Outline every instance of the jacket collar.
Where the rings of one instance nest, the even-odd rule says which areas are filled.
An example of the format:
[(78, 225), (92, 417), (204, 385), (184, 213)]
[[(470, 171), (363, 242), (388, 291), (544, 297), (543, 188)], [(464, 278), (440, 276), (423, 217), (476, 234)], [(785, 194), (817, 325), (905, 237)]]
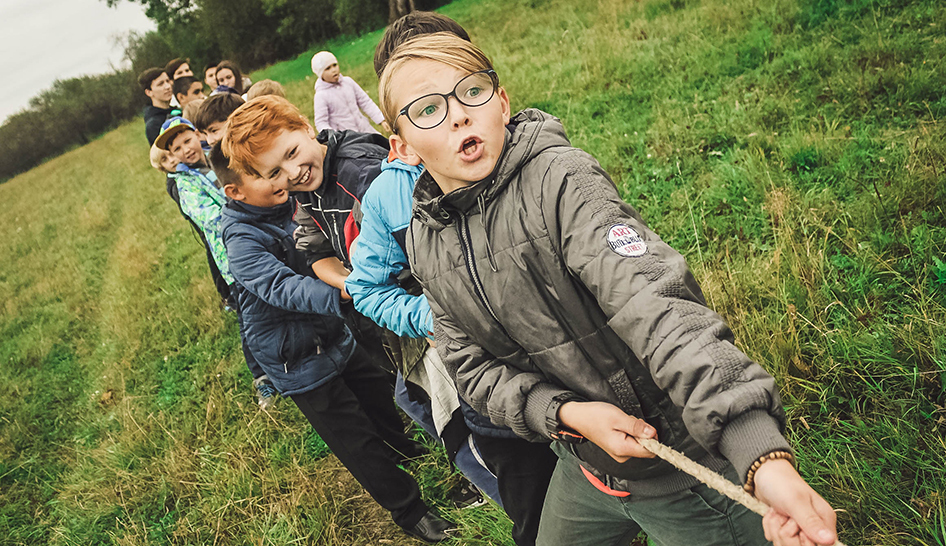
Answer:
[(262, 221), (274, 224), (280, 224), (284, 221), (291, 218), (295, 208), (295, 200), (291, 196), (285, 203), (272, 207), (261, 207), (234, 200), (228, 200), (226, 207), (230, 210), (232, 215), (237, 216), (242, 220), (251, 221)]

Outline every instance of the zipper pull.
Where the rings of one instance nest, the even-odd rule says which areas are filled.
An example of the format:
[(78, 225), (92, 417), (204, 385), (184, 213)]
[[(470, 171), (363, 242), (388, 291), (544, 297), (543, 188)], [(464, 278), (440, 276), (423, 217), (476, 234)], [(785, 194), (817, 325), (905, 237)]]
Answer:
[(288, 363), (286, 361), (284, 364), (284, 370), (288, 375), (288, 366), (287, 368)]

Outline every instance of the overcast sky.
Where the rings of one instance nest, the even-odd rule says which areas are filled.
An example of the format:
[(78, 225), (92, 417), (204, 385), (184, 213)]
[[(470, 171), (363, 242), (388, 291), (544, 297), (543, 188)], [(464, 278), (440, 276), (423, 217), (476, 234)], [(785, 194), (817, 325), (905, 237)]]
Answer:
[(153, 29), (155, 25), (146, 18), (141, 5), (122, 0), (117, 8), (108, 8), (104, 0), (0, 0), (0, 72), (4, 80), (0, 89), (0, 121), (28, 105), (29, 99), (48, 87), (57, 79), (65, 79), (85, 74), (101, 74), (122, 63), (122, 47), (116, 43), (116, 37), (126, 34), (130, 30), (143, 31)]

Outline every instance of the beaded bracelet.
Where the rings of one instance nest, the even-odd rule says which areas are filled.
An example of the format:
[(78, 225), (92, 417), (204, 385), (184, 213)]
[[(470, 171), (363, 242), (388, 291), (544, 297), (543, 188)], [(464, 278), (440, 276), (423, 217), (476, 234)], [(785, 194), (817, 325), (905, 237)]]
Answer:
[(795, 463), (795, 457), (789, 452), (780, 450), (771, 452), (762, 456), (752, 464), (747, 474), (745, 485), (743, 486), (746, 492), (753, 495), (755, 489), (754, 478), (757, 471), (765, 462), (778, 459), (784, 459), (789, 461), (794, 467)]

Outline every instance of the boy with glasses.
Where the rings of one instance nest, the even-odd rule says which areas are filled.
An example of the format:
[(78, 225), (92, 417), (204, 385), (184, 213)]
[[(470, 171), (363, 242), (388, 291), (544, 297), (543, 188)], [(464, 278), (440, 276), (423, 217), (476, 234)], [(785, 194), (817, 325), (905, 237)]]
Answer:
[[(831, 544), (836, 537), (834, 511), (794, 470), (792, 450), (782, 435), (784, 416), (773, 378), (738, 350), (724, 321), (708, 308), (682, 256), (660, 240), (619, 196), (607, 174), (591, 156), (571, 146), (558, 119), (533, 109), (510, 116), (509, 99), (485, 55), (469, 43), (444, 33), (413, 39), (396, 49), (380, 80), (381, 107), (395, 134), (390, 139), (392, 150), (406, 163), (426, 166), (415, 188), (414, 215), (407, 244), (412, 271), (423, 287), (433, 311), (436, 344), (462, 395), (478, 411), (533, 441), (552, 439), (559, 459), (546, 497), (537, 544), (592, 545), (627, 544), (642, 528), (655, 543), (717, 545), (750, 544)], [(655, 438), (741, 483), (774, 508), (763, 520), (650, 454), (635, 438)]]

